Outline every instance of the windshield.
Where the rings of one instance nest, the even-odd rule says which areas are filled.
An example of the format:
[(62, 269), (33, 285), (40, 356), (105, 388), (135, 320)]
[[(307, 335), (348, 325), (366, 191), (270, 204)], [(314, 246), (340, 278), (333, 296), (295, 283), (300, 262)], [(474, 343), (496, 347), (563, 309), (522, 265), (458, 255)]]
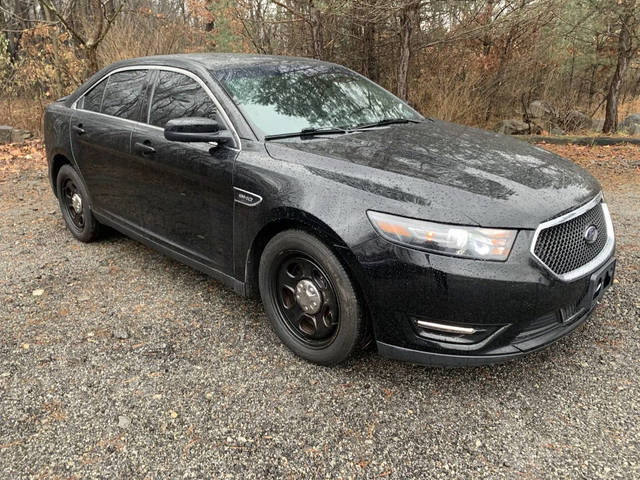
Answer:
[(346, 69), (334, 65), (285, 62), (281, 63), (224, 69), (211, 72), (226, 88), (247, 119), (266, 136), (296, 132), (311, 128), (345, 128), (374, 123), (388, 119), (405, 119), (418, 122), (423, 119), (417, 112), (393, 95), (369, 80)]

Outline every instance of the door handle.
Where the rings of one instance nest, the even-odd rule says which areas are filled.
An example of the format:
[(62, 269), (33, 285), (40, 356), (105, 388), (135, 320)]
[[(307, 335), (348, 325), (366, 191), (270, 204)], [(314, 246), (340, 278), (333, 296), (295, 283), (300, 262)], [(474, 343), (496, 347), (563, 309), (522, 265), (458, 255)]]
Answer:
[(153, 154), (157, 151), (150, 144), (148, 140), (144, 142), (138, 142), (134, 143), (134, 150), (137, 152), (141, 153), (143, 155), (148, 155)]
[(73, 125), (72, 128), (78, 135), (82, 135), (82, 134), (86, 133), (86, 131), (83, 127), (82, 124), (77, 124), (79, 125)]

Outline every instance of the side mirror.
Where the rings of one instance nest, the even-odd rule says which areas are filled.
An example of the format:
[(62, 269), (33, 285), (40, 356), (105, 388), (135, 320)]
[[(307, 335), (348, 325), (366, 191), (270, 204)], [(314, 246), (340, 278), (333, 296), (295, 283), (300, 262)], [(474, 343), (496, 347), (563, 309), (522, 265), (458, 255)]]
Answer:
[(209, 118), (195, 117), (189, 117), (187, 118), (180, 118), (169, 120), (165, 126), (164, 131), (164, 135), (167, 140), (183, 142), (215, 142), (221, 144), (230, 141), (231, 136), (227, 130), (221, 129), (217, 121)]

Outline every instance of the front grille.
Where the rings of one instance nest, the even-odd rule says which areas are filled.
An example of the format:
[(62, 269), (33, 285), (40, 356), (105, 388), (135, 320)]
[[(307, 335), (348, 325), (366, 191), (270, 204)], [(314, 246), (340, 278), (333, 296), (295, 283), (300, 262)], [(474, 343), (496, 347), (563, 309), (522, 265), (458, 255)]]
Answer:
[[(559, 276), (577, 269), (593, 260), (603, 249), (607, 241), (607, 226), (602, 205), (600, 203), (582, 214), (565, 222), (542, 229), (539, 233), (534, 248), (535, 255), (552, 271)], [(594, 243), (589, 244), (585, 239), (585, 231), (592, 225), (598, 229), (598, 236)]]

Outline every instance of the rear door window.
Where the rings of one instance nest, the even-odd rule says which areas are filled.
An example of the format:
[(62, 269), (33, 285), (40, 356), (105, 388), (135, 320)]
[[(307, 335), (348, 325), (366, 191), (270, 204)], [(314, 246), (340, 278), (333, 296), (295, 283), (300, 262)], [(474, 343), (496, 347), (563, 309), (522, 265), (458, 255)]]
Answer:
[(101, 112), (105, 114), (131, 120), (138, 120), (142, 101), (143, 88), (145, 84), (145, 78), (147, 74), (147, 70), (127, 70), (110, 75), (107, 81), (106, 90), (103, 98)]
[(163, 128), (168, 121), (172, 119), (188, 117), (202, 117), (216, 119), (216, 106), (202, 86), (189, 76), (180, 73), (169, 71), (160, 71), (158, 76), (150, 107), (149, 124)]

